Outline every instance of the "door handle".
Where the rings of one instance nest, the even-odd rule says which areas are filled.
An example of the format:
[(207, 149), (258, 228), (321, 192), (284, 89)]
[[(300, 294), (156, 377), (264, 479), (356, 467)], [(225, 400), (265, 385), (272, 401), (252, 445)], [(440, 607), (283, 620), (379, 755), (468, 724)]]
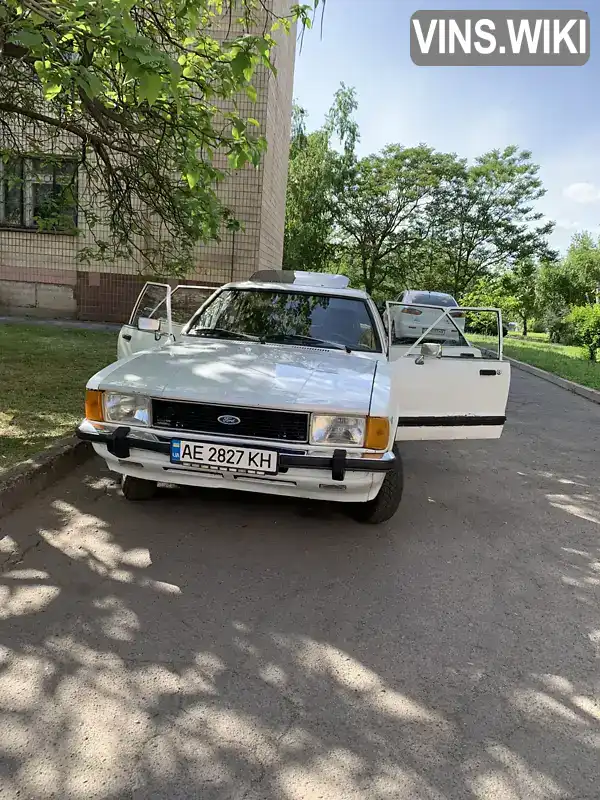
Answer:
[(131, 334), (123, 334), (121, 338), (127, 341), (131, 341), (132, 337)]
[(497, 370), (493, 369), (480, 369), (479, 374), (482, 376), (495, 376), (499, 374)]

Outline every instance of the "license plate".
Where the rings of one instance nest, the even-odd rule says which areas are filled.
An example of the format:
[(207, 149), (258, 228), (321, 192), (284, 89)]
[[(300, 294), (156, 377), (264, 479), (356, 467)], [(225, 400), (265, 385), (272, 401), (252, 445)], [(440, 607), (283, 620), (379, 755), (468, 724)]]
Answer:
[[(431, 329), (430, 333), (437, 334), (442, 334), (442, 335), (446, 333), (446, 329)], [(427, 332), (428, 328), (423, 328), (422, 331), (423, 333)]]
[(273, 451), (243, 447), (221, 445), (205, 442), (180, 440), (174, 439), (171, 443), (170, 459), (172, 463), (195, 467), (216, 469), (226, 471), (239, 471), (251, 473), (276, 473), (278, 468), (278, 453)]

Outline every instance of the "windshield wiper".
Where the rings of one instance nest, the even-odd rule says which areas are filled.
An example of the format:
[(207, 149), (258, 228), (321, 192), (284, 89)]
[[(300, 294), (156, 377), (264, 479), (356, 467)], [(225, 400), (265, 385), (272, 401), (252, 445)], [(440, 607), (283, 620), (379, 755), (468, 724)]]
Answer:
[(348, 353), (352, 352), (351, 348), (347, 345), (332, 341), (299, 334), (276, 334), (262, 337), (262, 341), (277, 342), (284, 342), (286, 341), (304, 343), (316, 346), (326, 346), (335, 349), (344, 350)]
[(232, 331), (224, 328), (201, 328), (193, 331), (188, 335), (199, 336), (213, 336), (217, 338), (223, 338), (245, 340), (256, 341), (260, 341), (260, 337), (255, 336), (236, 331)]

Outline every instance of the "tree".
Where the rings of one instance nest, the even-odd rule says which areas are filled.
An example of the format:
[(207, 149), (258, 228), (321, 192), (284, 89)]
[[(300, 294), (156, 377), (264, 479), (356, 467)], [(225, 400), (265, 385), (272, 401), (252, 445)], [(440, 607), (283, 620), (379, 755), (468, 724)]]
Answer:
[(564, 263), (565, 271), (571, 280), (585, 296), (587, 303), (594, 302), (595, 294), (600, 285), (600, 245), (599, 241), (594, 241), (590, 233), (584, 232), (573, 235)]
[(507, 298), (510, 298), (512, 311), (520, 318), (524, 337), (528, 335), (528, 323), (535, 316), (537, 308), (537, 298), (536, 293), (539, 269), (537, 264), (531, 259), (524, 259), (516, 264), (512, 270), (503, 275), (500, 284)]
[(561, 262), (542, 265), (539, 274), (537, 291), (544, 318), (549, 328), (556, 328), (558, 322), (564, 318), (570, 308), (595, 302), (597, 289), (600, 285), (600, 247), (587, 231), (573, 236), (565, 258)]
[(351, 272), (369, 294), (375, 292), (390, 282), (397, 282), (402, 270), (402, 253), (427, 237), (427, 224), (423, 211), (444, 174), (447, 157), (424, 145), (407, 149), (398, 144), (385, 147), (381, 153), (366, 157), (357, 162), (337, 198), (336, 209), (338, 242)]
[(556, 256), (548, 247), (548, 238), (555, 223), (544, 221), (542, 213), (534, 211), (534, 203), (546, 193), (538, 176), (539, 167), (531, 161), (531, 153), (511, 146), (501, 151), (495, 150), (482, 155), (470, 166), (463, 160), (455, 159), (446, 180), (441, 183), (427, 209), (431, 242), (429, 248), (431, 265), (438, 280), (438, 288), (449, 292), (457, 297), (466, 292), (478, 279), (489, 274), (500, 272), (524, 259), (536, 257), (552, 259)]
[[(514, 317), (517, 312), (517, 301), (513, 296), (507, 293), (507, 288), (500, 276), (487, 276), (477, 280), (472, 286), (469, 292), (464, 295), (460, 296), (460, 305), (466, 307), (497, 308), (501, 310), (504, 322)], [(467, 314), (467, 330), (476, 333), (491, 335), (497, 335), (497, 315), (484, 312), (474, 312)]]
[[(251, 81), (258, 67), (271, 69), (275, 27), (289, 29), (294, 20), (310, 26), (310, 5), (294, 5), (286, 18), (277, 18), (258, 0), (117, 0), (107, 3), (84, 0), (5, 0), (0, 6), (0, 127), (5, 160), (23, 153), (74, 159), (86, 191), (79, 196), (80, 211), (95, 237), (94, 257), (138, 256), (143, 266), (165, 273), (184, 273), (193, 265), (192, 246), (218, 237), (223, 224), (235, 225), (231, 212), (220, 202), (216, 189), (226, 174), (219, 155), (225, 153), (232, 168), (258, 163), (266, 145), (256, 129), (257, 122), (237, 109), (236, 98), (243, 92), (253, 100), (257, 93)], [(216, 29), (224, 23), (229, 18), (231, 34), (224, 42)]]
[(539, 272), (537, 288), (540, 306), (545, 316), (550, 313), (555, 314), (561, 312), (566, 313), (569, 307), (586, 303), (586, 288), (579, 275), (570, 270), (563, 260), (557, 263), (546, 263), (542, 265)]
[[(287, 190), (283, 264), (286, 269), (312, 270), (321, 271), (326, 270), (333, 260), (336, 252), (333, 237), (335, 218), (335, 195), (342, 190), (347, 172), (354, 162), (354, 150), (358, 137), (358, 128), (352, 116), (357, 106), (354, 88), (347, 87), (342, 83), (335, 96), (323, 127), (310, 133), (306, 132), (306, 110), (294, 105)], [(343, 150), (337, 150), (331, 145), (335, 137)]]
[(590, 360), (595, 362), (598, 350), (600, 350), (600, 304), (596, 304), (591, 306), (581, 306), (573, 308), (565, 320), (566, 325), (571, 328), (574, 343), (584, 347)]

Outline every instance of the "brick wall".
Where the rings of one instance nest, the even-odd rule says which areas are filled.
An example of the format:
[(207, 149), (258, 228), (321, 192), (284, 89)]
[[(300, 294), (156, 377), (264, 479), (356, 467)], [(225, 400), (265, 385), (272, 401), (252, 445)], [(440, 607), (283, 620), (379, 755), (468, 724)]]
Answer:
[[(296, 37), (293, 31), (288, 37), (281, 34), (276, 53), (277, 78), (261, 67), (256, 76), (257, 100), (254, 104), (247, 97), (239, 100), (242, 113), (257, 119), (270, 146), (259, 169), (250, 166), (234, 172), (220, 188), (222, 198), (244, 225), (244, 231), (225, 234), (220, 242), (198, 247), (196, 251), (196, 270), (183, 282), (216, 285), (232, 280), (244, 279), (260, 268), (281, 266), (294, 62)], [(134, 300), (145, 280), (136, 261), (123, 259), (110, 264), (102, 263), (83, 264), (78, 257), (81, 250), (91, 244), (91, 233), (83, 229), (80, 236), (0, 229), (0, 312), (76, 317), (93, 320), (122, 321), (128, 317)], [(267, 0), (276, 14), (287, 13), (291, 0)]]
[[(291, 128), (291, 112), (293, 96), (293, 82), (296, 36), (295, 28), (287, 37), (281, 30), (275, 36), (277, 43), (274, 59), (278, 76), (270, 75), (267, 88), (266, 135), (269, 147), (261, 166), (263, 181), (261, 200), (261, 218), (258, 259), (260, 269), (281, 269), (283, 257), (283, 235), (285, 219), (285, 207)], [(279, 15), (285, 15), (289, 9), (289, 0), (273, 0), (273, 12)]]

